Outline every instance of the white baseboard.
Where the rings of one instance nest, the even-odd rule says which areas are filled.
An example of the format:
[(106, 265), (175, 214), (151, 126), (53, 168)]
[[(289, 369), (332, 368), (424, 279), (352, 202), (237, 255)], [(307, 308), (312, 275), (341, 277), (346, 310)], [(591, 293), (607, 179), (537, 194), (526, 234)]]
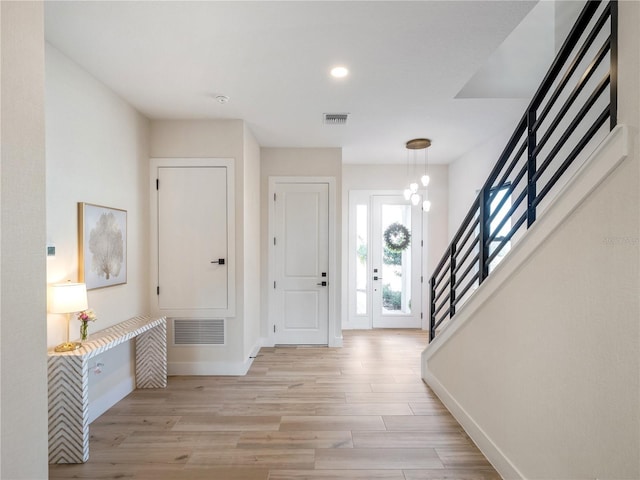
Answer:
[(88, 424), (92, 423), (97, 418), (110, 408), (129, 394), (135, 390), (135, 378), (132, 376), (126, 378), (120, 382), (114, 387), (109, 389), (107, 393), (95, 399), (89, 403), (88, 410)]
[(491, 439), (486, 433), (473, 419), (431, 372), (424, 368), (422, 374), (425, 381), (463, 428), (476, 445), (498, 472), (504, 480), (521, 480), (526, 477), (513, 465), (502, 451)]

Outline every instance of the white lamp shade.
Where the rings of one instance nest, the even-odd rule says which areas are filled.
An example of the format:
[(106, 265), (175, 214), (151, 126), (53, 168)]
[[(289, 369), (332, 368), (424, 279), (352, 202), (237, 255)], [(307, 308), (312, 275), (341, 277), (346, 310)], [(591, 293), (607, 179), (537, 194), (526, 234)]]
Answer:
[(424, 200), (423, 203), (422, 207), (424, 212), (429, 212), (431, 208), (431, 202), (428, 200)]
[(429, 185), (430, 179), (429, 175), (426, 175), (426, 174), (421, 177), (421, 182), (424, 187), (426, 187)]
[(69, 313), (82, 311), (88, 308), (86, 284), (82, 283), (64, 283), (62, 284), (54, 284), (51, 288), (51, 296), (49, 304), (49, 313)]
[(417, 194), (417, 193), (413, 193), (411, 197), (411, 202), (414, 206), (419, 204), (418, 203), (420, 202), (420, 195)]
[(411, 190), (407, 188), (403, 191), (405, 200), (409, 200), (412, 194)]
[(414, 195), (418, 190), (418, 183), (414, 182), (409, 185), (410, 192), (411, 191)]

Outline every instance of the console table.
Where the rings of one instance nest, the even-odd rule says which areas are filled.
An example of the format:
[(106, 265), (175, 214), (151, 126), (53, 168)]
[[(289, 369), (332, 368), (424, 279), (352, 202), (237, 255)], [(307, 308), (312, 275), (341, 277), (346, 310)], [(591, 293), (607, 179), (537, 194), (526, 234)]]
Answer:
[(89, 336), (78, 350), (67, 352), (56, 352), (52, 349), (48, 351), (48, 421), (49, 463), (83, 463), (89, 459), (88, 385), (88, 360), (116, 346), (135, 338), (136, 365), (135, 374), (137, 388), (163, 388), (167, 386), (167, 360), (166, 317), (152, 318), (145, 316), (138, 316), (114, 325)]

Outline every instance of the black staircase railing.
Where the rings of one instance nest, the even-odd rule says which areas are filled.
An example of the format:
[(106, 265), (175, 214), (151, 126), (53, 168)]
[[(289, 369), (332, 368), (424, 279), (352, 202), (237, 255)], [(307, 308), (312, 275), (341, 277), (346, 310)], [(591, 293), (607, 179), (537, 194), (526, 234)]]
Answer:
[(457, 310), (486, 278), (526, 229), (530, 227), (552, 199), (553, 195), (569, 177), (567, 173), (575, 170), (595, 147), (617, 123), (617, 2), (587, 1), (516, 129), (432, 275), (430, 282), (430, 341), (435, 337), (439, 327), (453, 318)]

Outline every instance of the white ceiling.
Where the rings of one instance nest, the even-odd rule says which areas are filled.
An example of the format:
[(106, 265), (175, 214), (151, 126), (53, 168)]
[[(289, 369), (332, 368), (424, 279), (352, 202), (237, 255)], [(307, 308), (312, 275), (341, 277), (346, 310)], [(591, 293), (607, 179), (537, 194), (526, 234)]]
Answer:
[[(508, 37), (535, 5), (536, 1), (307, 1), (93, 2), (45, 2), (45, 30), (47, 40), (151, 119), (245, 119), (261, 146), (286, 147), (342, 147), (344, 163), (403, 163), (406, 159), (405, 141), (417, 137), (430, 137), (429, 162), (446, 164), (513, 124), (522, 116), (531, 86), (518, 85), (523, 76), (508, 77), (517, 98), (489, 98), (501, 96), (492, 94), (485, 66), (492, 61), (493, 70), (514, 69), (508, 54), (497, 64), (494, 53), (500, 48), (514, 51)], [(322, 123), (322, 113), (351, 113), (347, 126), (327, 126)], [(551, 62), (548, 45), (543, 37), (532, 58), (545, 66)], [(343, 63), (352, 73), (340, 81), (328, 76), (331, 66)], [(217, 93), (231, 97), (227, 104), (218, 104), (213, 98)], [(540, 27), (549, 32), (548, 18), (538, 14)], [(536, 44), (530, 37), (520, 35), (518, 42)], [(493, 75), (505, 85), (504, 75)], [(485, 86), (477, 86), (477, 73)], [(525, 68), (526, 79), (534, 75)]]

